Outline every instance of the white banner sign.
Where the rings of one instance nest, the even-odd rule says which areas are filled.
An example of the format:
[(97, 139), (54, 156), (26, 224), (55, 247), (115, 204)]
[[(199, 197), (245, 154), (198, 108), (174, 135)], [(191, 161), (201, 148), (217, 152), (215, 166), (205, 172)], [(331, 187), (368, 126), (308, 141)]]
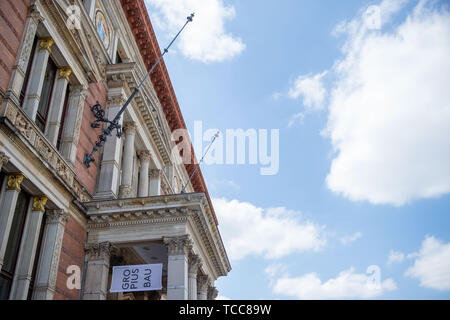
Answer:
[(143, 291), (162, 290), (162, 264), (148, 264), (146, 265), (118, 266), (113, 266), (112, 282), (110, 292), (128, 292)]

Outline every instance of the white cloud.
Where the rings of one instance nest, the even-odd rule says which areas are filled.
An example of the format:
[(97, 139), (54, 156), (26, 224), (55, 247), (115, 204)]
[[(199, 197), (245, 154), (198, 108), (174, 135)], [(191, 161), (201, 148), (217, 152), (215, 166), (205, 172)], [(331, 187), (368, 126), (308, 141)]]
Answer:
[(395, 282), (390, 278), (383, 281), (377, 286), (372, 285), (371, 275), (354, 273), (354, 268), (349, 268), (351, 269), (340, 272), (337, 278), (331, 278), (324, 282), (319, 277), (316, 273), (309, 273), (299, 277), (282, 277), (277, 280), (273, 288), (275, 293), (281, 294), (294, 297), (298, 299), (310, 299), (314, 300), (321, 299), (368, 299), (377, 297), (387, 291), (391, 291), (397, 288)]
[(304, 119), (305, 117), (304, 113), (300, 112), (292, 116), (288, 124), (288, 126), (289, 128), (293, 126), (296, 122), (300, 122), (298, 123), (303, 124)]
[(231, 298), (225, 297), (227, 296), (219, 295), (218, 295), (215, 300), (231, 300)]
[(419, 279), (421, 287), (431, 288), (442, 291), (450, 291), (450, 243), (444, 243), (433, 237), (427, 237), (423, 242), (421, 248), (418, 253), (410, 256), (416, 258), (412, 267), (408, 268), (405, 274), (406, 276)]
[(352, 235), (347, 235), (340, 238), (341, 243), (344, 245), (348, 245), (356, 241), (357, 240), (362, 237), (362, 233), (361, 232), (357, 232)]
[(238, 260), (250, 255), (258, 255), (268, 259), (273, 259), (280, 258), (295, 252), (314, 251), (320, 250), (326, 243), (323, 227), (309, 221), (304, 221), (300, 218), (301, 214), (300, 212), (287, 209), (283, 207), (273, 208), (263, 208), (257, 207), (250, 203), (234, 200), (230, 201), (222, 198), (215, 198), (213, 202), (218, 219), (220, 222), (220, 228), (228, 254), (232, 260)]
[(391, 250), (389, 254), (387, 264), (399, 263), (403, 262), (405, 258), (405, 254), (404, 253), (392, 250)]
[(215, 62), (219, 62), (230, 59), (241, 53), (245, 48), (243, 41), (225, 30), (225, 21), (234, 19), (236, 14), (234, 7), (225, 5), (222, 0), (154, 0), (150, 1), (146, 0), (146, 3), (153, 21), (158, 27), (174, 36), (185, 22), (188, 15), (195, 11), (194, 20), (180, 38), (177, 44), (182, 53), (189, 58), (207, 63)]
[[(385, 32), (368, 28), (364, 16), (339, 26), (336, 31), (346, 32), (348, 39), (343, 49), (344, 58), (334, 64), (333, 71), (337, 79), (330, 94), (328, 123), (325, 132), (330, 139), (336, 154), (326, 180), (329, 189), (355, 201), (366, 200), (374, 204), (391, 204), (399, 206), (416, 199), (437, 197), (450, 192), (450, 145), (448, 141), (450, 134), (450, 92), (448, 86), (450, 76), (450, 13), (444, 10), (436, 11), (427, 8), (426, 1), (421, 1), (413, 13), (392, 32)], [(385, 0), (380, 4), (382, 27), (407, 1)]]
[(293, 87), (290, 89), (288, 94), (290, 98), (295, 99), (302, 97), (304, 105), (309, 109), (318, 110), (323, 108), (326, 96), (326, 91), (323, 84), (323, 77), (329, 72), (325, 71), (325, 72), (312, 76), (308, 76), (302, 75), (297, 78), (295, 82)]

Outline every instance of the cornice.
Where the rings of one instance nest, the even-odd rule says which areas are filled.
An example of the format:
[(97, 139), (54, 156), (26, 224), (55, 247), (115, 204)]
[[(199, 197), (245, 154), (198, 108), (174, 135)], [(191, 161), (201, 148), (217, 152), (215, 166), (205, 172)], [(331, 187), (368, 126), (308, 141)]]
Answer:
[[(144, 1), (145, 0), (120, 0), (125, 14), (128, 20), (129, 25), (132, 31), (147, 69), (151, 67), (161, 53)], [(150, 77), (156, 93), (165, 113), (166, 119), (172, 132), (177, 129), (187, 129), (182, 114), (163, 58)], [(191, 182), (195, 192), (205, 192), (210, 203), (216, 224), (218, 223), (203, 176), (200, 169), (198, 169), (192, 179)], [(194, 171), (197, 161), (192, 147), (192, 143), (189, 141), (192, 150), (191, 157), (191, 164), (185, 164), (186, 171), (190, 177)]]

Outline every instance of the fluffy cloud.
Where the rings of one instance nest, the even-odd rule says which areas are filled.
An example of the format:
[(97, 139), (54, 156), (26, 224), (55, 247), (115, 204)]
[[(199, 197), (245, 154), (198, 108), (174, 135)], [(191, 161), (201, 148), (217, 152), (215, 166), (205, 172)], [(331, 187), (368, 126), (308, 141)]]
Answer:
[(401, 252), (396, 252), (398, 251), (391, 250), (389, 254), (389, 255), (388, 259), (387, 264), (399, 263), (403, 262), (405, 258), (405, 254)]
[(450, 243), (444, 243), (433, 237), (427, 237), (423, 242), (420, 251), (412, 255), (407, 255), (410, 257), (415, 257), (414, 265), (408, 269), (405, 273), (406, 276), (419, 279), (421, 286), (442, 291), (450, 291)]
[(391, 291), (397, 288), (395, 282), (390, 278), (383, 281), (376, 285), (374, 283), (371, 275), (354, 273), (354, 267), (347, 270), (343, 271), (336, 277), (323, 282), (316, 273), (312, 273), (306, 274), (300, 277), (289, 277), (287, 276), (279, 278), (274, 284), (273, 289), (275, 293), (281, 294), (294, 297), (298, 299), (312, 300), (323, 299), (369, 299), (377, 297), (387, 291)]
[(297, 78), (295, 82), (293, 87), (290, 89), (288, 94), (290, 98), (295, 99), (302, 97), (304, 106), (310, 109), (316, 110), (323, 109), (326, 96), (326, 91), (324, 87), (322, 79), (327, 74), (327, 70), (325, 72), (311, 76), (306, 76), (302, 75)]
[(344, 245), (348, 245), (354, 242), (363, 236), (361, 232), (356, 232), (355, 234), (351, 235), (344, 236), (340, 238), (341, 243)]
[(177, 44), (182, 53), (189, 58), (207, 63), (214, 62), (220, 62), (234, 57), (242, 52), (246, 48), (241, 39), (235, 37), (225, 30), (225, 22), (234, 18), (236, 13), (233, 6), (226, 6), (222, 0), (156, 0), (148, 1), (146, 3), (153, 21), (157, 26), (173, 35), (175, 35), (190, 13), (195, 12), (194, 23), (189, 25), (189, 30), (182, 35)]
[[(334, 64), (333, 71), (337, 79), (330, 92), (329, 115), (325, 134), (330, 138), (336, 154), (326, 180), (328, 188), (355, 201), (366, 200), (374, 204), (391, 204), (400, 206), (414, 199), (436, 197), (450, 192), (450, 145), (448, 141), (450, 134), (450, 92), (448, 86), (450, 76), (450, 13), (442, 8), (431, 9), (427, 1), (420, 1), (408, 18), (390, 33), (368, 27), (366, 15), (339, 26), (335, 32), (346, 34), (348, 38), (343, 50), (344, 58)], [(379, 7), (381, 28), (407, 1), (402, 0), (384, 0)]]
[(323, 227), (308, 221), (304, 221), (300, 219), (301, 213), (281, 207), (277, 208), (263, 208), (257, 207), (250, 203), (240, 202), (236, 200), (229, 201), (220, 197), (219, 199), (213, 199), (213, 203), (220, 222), (220, 228), (228, 254), (232, 260), (238, 260), (250, 255), (259, 255), (269, 259), (279, 258), (295, 252), (314, 251), (320, 250), (326, 243)]

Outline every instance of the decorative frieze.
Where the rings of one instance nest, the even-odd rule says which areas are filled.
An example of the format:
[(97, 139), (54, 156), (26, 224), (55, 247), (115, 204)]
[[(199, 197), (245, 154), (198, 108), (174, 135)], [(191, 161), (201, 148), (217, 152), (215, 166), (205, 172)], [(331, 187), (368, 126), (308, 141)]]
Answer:
[(3, 109), (0, 114), (5, 116), (8, 120), (17, 130), (31, 145), (44, 162), (48, 164), (49, 167), (53, 169), (56, 175), (60, 177), (75, 194), (79, 201), (84, 202), (89, 201), (90, 197), (84, 188), (75, 177), (74, 169), (67, 163), (59, 152), (51, 144), (39, 129), (22, 113), (24, 112), (12, 103), (5, 103)]

